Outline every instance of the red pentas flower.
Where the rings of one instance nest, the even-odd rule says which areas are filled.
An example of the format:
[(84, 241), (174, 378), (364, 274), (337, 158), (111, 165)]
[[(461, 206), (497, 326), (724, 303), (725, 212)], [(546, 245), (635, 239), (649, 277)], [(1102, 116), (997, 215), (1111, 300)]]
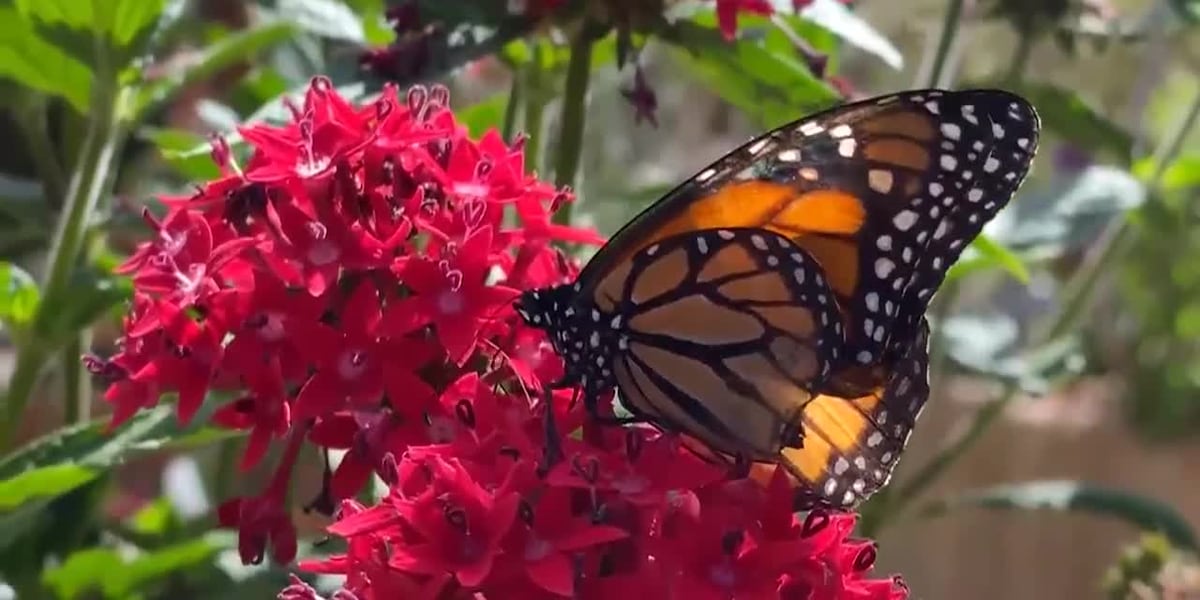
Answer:
[[(301, 560), (300, 571), (345, 576), (339, 590), (319, 590), (296, 578), (279, 597), (312, 600), (569, 598), (612, 599), (649, 591), (666, 597), (897, 600), (907, 595), (896, 579), (867, 579), (876, 551), (873, 543), (847, 538), (856, 523), (852, 514), (791, 513), (790, 491), (782, 474), (766, 488), (698, 458), (681, 440), (644, 426), (606, 427), (592, 422), (572, 389), (549, 391), (563, 367), (542, 333), (526, 327), (509, 307), (518, 291), (571, 280), (580, 268), (554, 242), (599, 243), (598, 234), (553, 222), (550, 214), (573, 197), (525, 173), (522, 141), (505, 142), (495, 131), (473, 140), (455, 118), (445, 88), (416, 87), (402, 95), (392, 86), (367, 103), (349, 103), (324, 78), (317, 78), (287, 123), (244, 126), (251, 158), (240, 165), (224, 141), (213, 141), (221, 179), (200, 185), (192, 197), (168, 199), (168, 216), (147, 219), (153, 235), (122, 268), (133, 276), (135, 294), (116, 355), (84, 359), (106, 390), (115, 426), (168, 393), (176, 396), (181, 420), (205, 413), (216, 426), (247, 432), (244, 468), (261, 462), (273, 445), (283, 445), (274, 473), (260, 490), (220, 504), (219, 522), (238, 531), (241, 560), (292, 562), (297, 549), (289, 478), (303, 446), (342, 451), (318, 490), (295, 493), (334, 518), (327, 531), (346, 543), (337, 553)], [(385, 481), (388, 491), (372, 503), (357, 502), (373, 475)]]

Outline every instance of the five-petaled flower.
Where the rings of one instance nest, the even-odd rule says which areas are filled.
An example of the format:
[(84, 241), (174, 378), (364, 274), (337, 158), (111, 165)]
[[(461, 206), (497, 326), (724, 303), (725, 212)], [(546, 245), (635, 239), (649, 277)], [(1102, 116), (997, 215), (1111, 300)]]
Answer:
[[(329, 533), (346, 541), (343, 552), (298, 563), (301, 571), (345, 576), (331, 597), (345, 600), (507, 598), (621, 598), (637, 592), (671, 597), (896, 600), (907, 596), (897, 579), (865, 579), (875, 560), (874, 544), (847, 539), (856, 518), (817, 510), (794, 516), (787, 476), (781, 472), (765, 487), (700, 459), (675, 437), (648, 427), (603, 427), (591, 420), (572, 389), (553, 389), (564, 368), (541, 332), (525, 326), (509, 306), (520, 290), (569, 281), (579, 269), (553, 242), (599, 243), (597, 233), (552, 222), (551, 213), (573, 196), (525, 173), (522, 141), (506, 142), (494, 131), (472, 140), (449, 109), (446, 89), (415, 87), (402, 97), (393, 86), (371, 103), (356, 107), (318, 77), (284, 126), (257, 124), (241, 128), (252, 155), (240, 166), (224, 141), (213, 142), (222, 178), (199, 187), (193, 199), (170, 199), (164, 219), (146, 217), (156, 237), (139, 247), (122, 269), (133, 276), (135, 294), (119, 350), (112, 358), (87, 357), (87, 366), (108, 388), (115, 426), (168, 393), (178, 394), (178, 416), (186, 422), (208, 401), (217, 426), (249, 432), (242, 466), (261, 463), (273, 444), (284, 445), (273, 474), (259, 493), (227, 501), (217, 510), (221, 525), (238, 528), (241, 560), (291, 562), (298, 551), (288, 491), (293, 468), (304, 444), (342, 452), (310, 507), (334, 514)], [(375, 474), (387, 484), (387, 493), (367, 506), (356, 501)], [(318, 600), (322, 593), (296, 578), (280, 598)], [(744, 0), (720, 5), (755, 8), (759, 4)]]

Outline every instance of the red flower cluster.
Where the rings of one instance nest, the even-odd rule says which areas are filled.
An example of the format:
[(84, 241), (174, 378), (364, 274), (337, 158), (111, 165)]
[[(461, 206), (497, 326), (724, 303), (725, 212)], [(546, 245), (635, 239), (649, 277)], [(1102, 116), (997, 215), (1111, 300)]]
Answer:
[[(572, 196), (525, 174), (521, 143), (508, 144), (494, 132), (472, 141), (449, 109), (446, 88), (413, 87), (403, 99), (392, 86), (366, 106), (353, 106), (318, 77), (286, 126), (251, 125), (240, 130), (254, 151), (243, 167), (219, 139), (213, 153), (224, 174), (187, 198), (165, 199), (171, 211), (162, 221), (146, 216), (155, 233), (121, 268), (133, 276), (136, 292), (120, 351), (110, 359), (87, 358), (92, 371), (107, 381), (116, 425), (167, 393), (178, 394), (178, 416), (187, 422), (213, 391), (235, 394), (212, 418), (216, 424), (249, 432), (243, 468), (259, 463), (272, 442), (286, 440), (275, 474), (258, 496), (228, 500), (217, 510), (222, 524), (239, 529), (240, 555), (245, 562), (294, 560), (297, 539), (285, 491), (302, 444), (347, 451), (316, 503), (338, 513), (328, 531), (346, 541), (345, 554), (299, 564), (304, 571), (345, 575), (340, 599), (429, 598), (612, 598), (646, 589), (672, 597), (894, 600), (907, 596), (898, 579), (865, 580), (876, 556), (873, 543), (846, 539), (856, 522), (852, 515), (816, 512), (794, 517), (786, 477), (778, 473), (769, 487), (736, 479), (682, 449), (676, 439), (647, 428), (604, 428), (589, 421), (568, 390), (547, 392), (563, 367), (541, 332), (525, 327), (509, 305), (519, 290), (555, 284), (574, 276), (577, 269), (551, 243), (600, 243), (595, 233), (552, 223), (549, 215)], [(369, 508), (354, 500), (375, 473), (390, 486), (387, 496)], [(280, 597), (315, 600), (318, 593), (297, 579)]]

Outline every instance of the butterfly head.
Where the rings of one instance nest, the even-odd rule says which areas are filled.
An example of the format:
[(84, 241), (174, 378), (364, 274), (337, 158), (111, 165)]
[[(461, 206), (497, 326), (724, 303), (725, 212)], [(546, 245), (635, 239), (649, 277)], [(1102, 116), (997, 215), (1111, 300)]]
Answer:
[(590, 303), (580, 301), (579, 284), (565, 284), (556, 286), (531, 290), (522, 293), (514, 303), (514, 308), (529, 326), (545, 331), (555, 350), (565, 361), (566, 372), (562, 385), (586, 383), (588, 387), (604, 387), (611, 378), (611, 372), (607, 364), (618, 345), (618, 333), (610, 318)]

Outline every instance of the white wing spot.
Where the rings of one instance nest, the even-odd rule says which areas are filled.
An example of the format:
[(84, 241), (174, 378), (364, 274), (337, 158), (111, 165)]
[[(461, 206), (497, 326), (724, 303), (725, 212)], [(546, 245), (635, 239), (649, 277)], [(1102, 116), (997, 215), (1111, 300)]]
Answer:
[(879, 297), (878, 293), (874, 292), (870, 292), (864, 297), (865, 304), (869, 311), (873, 312), (877, 312), (879, 309)]
[(852, 132), (852, 130), (850, 126), (846, 124), (840, 124), (829, 131), (829, 135), (835, 138), (842, 138), (850, 136)]
[(731, 231), (727, 230), (718, 230), (717, 235), (724, 240), (728, 241), (734, 239), (735, 235)]
[(942, 123), (941, 130), (944, 136), (952, 140), (959, 140), (961, 136), (961, 128), (956, 124), (946, 122), (948, 123)]
[(777, 155), (777, 159), (784, 162), (796, 162), (800, 160), (801, 154), (799, 150), (793, 149), (789, 149), (779, 152)]
[(878, 431), (874, 431), (867, 439), (867, 443), (868, 447), (873, 448), (878, 446), (883, 440), (882, 434)]
[(994, 157), (990, 156), (986, 159), (983, 168), (985, 172), (990, 173), (994, 172), (999, 169), (1000, 164), (999, 160)]
[(883, 169), (872, 169), (868, 171), (868, 183), (870, 188), (882, 194), (886, 194), (891, 191), (894, 181), (894, 176), (891, 170)]
[(812, 121), (808, 121), (800, 125), (798, 129), (804, 136), (812, 136), (820, 133), (824, 131), (824, 127), (817, 123)]
[(880, 235), (877, 239), (877, 247), (881, 250), (886, 251), (890, 251), (892, 248), (892, 236), (884, 234), (886, 235)]
[(891, 259), (884, 257), (879, 257), (875, 263), (875, 273), (880, 278), (887, 278), (894, 269), (896, 265)]
[(981, 200), (983, 196), (983, 191), (978, 188), (973, 188), (967, 192), (967, 199), (971, 202), (977, 202)]
[(707, 241), (704, 237), (699, 237), (696, 239), (696, 243), (698, 250), (702, 255), (707, 253), (709, 249)]
[(944, 187), (941, 183), (937, 182), (931, 182), (928, 187), (929, 192), (932, 197), (937, 197), (943, 193)]
[(940, 164), (943, 169), (947, 171), (953, 171), (957, 166), (957, 162), (956, 158), (952, 155), (948, 154), (943, 154), (940, 158)]
[(747, 149), (749, 153), (753, 155), (757, 155), (766, 147), (772, 142), (772, 138), (766, 138), (754, 143)]
[(893, 219), (893, 224), (902, 231), (908, 231), (916, 223), (918, 216), (916, 212), (907, 209), (898, 213)]
[(703, 171), (696, 176), (696, 181), (703, 182), (713, 177), (717, 172), (715, 168), (710, 168)]
[(940, 113), (939, 105), (936, 101), (930, 100), (924, 104), (925, 108), (931, 113), (936, 115)]
[(858, 361), (863, 364), (867, 364), (871, 362), (872, 358), (872, 354), (868, 351), (864, 350), (859, 352), (857, 356)]
[(838, 145), (838, 154), (846, 158), (853, 157), (856, 147), (856, 141), (851, 138), (847, 138), (840, 141)]

